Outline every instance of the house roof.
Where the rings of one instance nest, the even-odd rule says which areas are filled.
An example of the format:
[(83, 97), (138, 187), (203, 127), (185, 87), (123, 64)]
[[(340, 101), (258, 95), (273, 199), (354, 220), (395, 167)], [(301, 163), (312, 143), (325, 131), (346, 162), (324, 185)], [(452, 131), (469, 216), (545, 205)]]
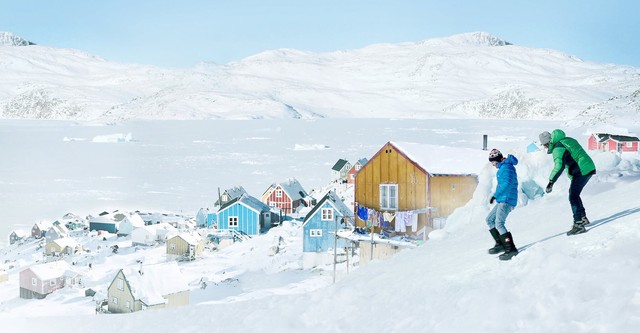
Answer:
[[(242, 186), (238, 186), (228, 189), (227, 189), (222, 193), (224, 194), (225, 193), (232, 199), (239, 197), (244, 194), (247, 194), (247, 192)], [(219, 205), (220, 203), (220, 199), (216, 200), (215, 205)]]
[(31, 266), (29, 269), (41, 280), (49, 280), (63, 276), (67, 275), (67, 272), (71, 271), (71, 268), (65, 261), (62, 260), (54, 262), (36, 265)]
[(74, 238), (68, 237), (63, 237), (65, 238), (60, 238), (53, 240), (48, 243), (54, 243), (61, 247), (61, 248), (68, 247), (74, 248), (75, 247), (79, 245), (79, 244)]
[(366, 164), (368, 161), (368, 159), (366, 158), (362, 158), (360, 159), (355, 163), (362, 165)]
[(296, 200), (304, 198), (308, 195), (299, 182), (295, 179), (289, 179), (286, 181), (278, 184), (287, 194), (292, 200)]
[(354, 215), (352, 210), (344, 204), (344, 203), (333, 191), (329, 191), (313, 208), (305, 217), (303, 225), (307, 223), (317, 212), (323, 205), (327, 202), (337, 211), (343, 216), (353, 217)]
[(244, 205), (257, 212), (258, 213), (265, 211), (269, 211), (270, 207), (256, 198), (251, 196), (247, 194), (243, 194), (243, 195), (228, 202), (220, 207), (219, 214), (233, 205), (237, 202), (239, 202)]
[(640, 139), (636, 137), (632, 136), (627, 136), (610, 134), (606, 133), (593, 133), (594, 137), (600, 142), (604, 142), (610, 139), (615, 141), (622, 142), (636, 142), (640, 141)]
[(461, 148), (427, 144), (403, 142), (388, 142), (399, 151), (425, 171), (432, 175), (477, 175), (488, 162), (488, 152), (480, 149)]
[(165, 303), (166, 301), (162, 296), (168, 295), (189, 290), (187, 281), (180, 271), (176, 262), (166, 263), (150, 265), (145, 265), (141, 267), (129, 267), (121, 269), (131, 289), (133, 296), (148, 305), (152, 305)]
[(337, 171), (339, 171), (343, 169), (346, 164), (348, 164), (348, 161), (343, 159), (339, 159), (334, 165), (332, 168), (332, 170)]
[(173, 237), (173, 238), (178, 237), (182, 238), (186, 242), (191, 245), (197, 245), (202, 241), (202, 237), (201, 236), (197, 234), (186, 233), (182, 233)]

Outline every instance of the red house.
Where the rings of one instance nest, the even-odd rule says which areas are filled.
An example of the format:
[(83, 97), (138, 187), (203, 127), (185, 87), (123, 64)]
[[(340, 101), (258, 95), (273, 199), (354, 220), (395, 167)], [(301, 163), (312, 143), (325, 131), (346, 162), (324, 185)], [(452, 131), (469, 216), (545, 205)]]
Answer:
[(588, 144), (588, 149), (591, 150), (607, 151), (628, 152), (638, 152), (640, 139), (636, 137), (628, 136), (616, 135), (604, 133), (594, 133), (589, 137)]
[(295, 179), (290, 179), (285, 182), (273, 185), (271, 191), (264, 202), (271, 207), (280, 208), (282, 215), (294, 213), (299, 206), (306, 206), (306, 201), (305, 199), (308, 195), (299, 182)]
[(347, 183), (350, 184), (354, 184), (355, 182), (355, 176), (360, 169), (368, 162), (368, 158), (362, 158), (357, 161), (351, 168), (348, 172), (347, 175)]

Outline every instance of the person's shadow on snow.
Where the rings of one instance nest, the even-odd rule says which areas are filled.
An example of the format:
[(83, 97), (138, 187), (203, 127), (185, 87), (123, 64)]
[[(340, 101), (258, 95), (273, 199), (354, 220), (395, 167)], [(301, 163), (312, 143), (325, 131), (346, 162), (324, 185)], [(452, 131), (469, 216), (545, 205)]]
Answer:
[[(590, 230), (611, 222), (622, 217), (638, 213), (640, 212), (640, 207), (635, 207), (637, 208), (628, 209), (614, 214), (608, 217), (603, 218), (593, 221), (586, 227), (588, 232)], [(528, 244), (518, 248), (519, 252), (521, 252), (534, 245), (538, 243), (543, 242), (556, 237), (561, 236), (566, 236), (566, 232), (563, 232), (556, 234), (534, 242)]]

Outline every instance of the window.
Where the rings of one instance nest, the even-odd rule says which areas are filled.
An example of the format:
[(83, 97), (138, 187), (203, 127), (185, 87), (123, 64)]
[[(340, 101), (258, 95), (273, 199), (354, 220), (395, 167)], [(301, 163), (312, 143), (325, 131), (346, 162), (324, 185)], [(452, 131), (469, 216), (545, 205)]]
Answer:
[(321, 212), (322, 212), (322, 216), (321, 220), (324, 221), (333, 221), (333, 209), (329, 208), (323, 208)]
[(112, 299), (112, 303), (117, 304), (118, 304), (118, 298), (117, 297), (113, 297)]
[(56, 284), (56, 279), (53, 279), (49, 281), (50, 286), (55, 286)]
[(131, 309), (131, 303), (128, 301), (126, 301), (126, 307), (127, 309)]
[(279, 189), (280, 190), (276, 190), (276, 196), (277, 198), (281, 198), (283, 193), (283, 191)]
[(124, 290), (124, 283), (123, 279), (119, 278), (117, 280), (117, 288), (120, 290)]
[(380, 209), (384, 209), (395, 210), (398, 208), (398, 194), (397, 196), (398, 188), (398, 184), (380, 184)]
[(38, 282), (36, 278), (32, 278), (32, 284), (33, 286), (37, 286), (37, 282)]
[(176, 248), (176, 244), (174, 243), (170, 243), (169, 246), (171, 250), (175, 250)]
[(310, 232), (310, 237), (322, 237), (322, 229), (311, 229)]
[(628, 148), (632, 148), (633, 146), (633, 142), (626, 142), (626, 147)]
[(359, 164), (355, 166), (355, 170), (358, 171), (361, 169), (361, 164), (360, 166)]
[(238, 217), (236, 216), (229, 216), (228, 220), (228, 224), (229, 228), (237, 228), (238, 226)]

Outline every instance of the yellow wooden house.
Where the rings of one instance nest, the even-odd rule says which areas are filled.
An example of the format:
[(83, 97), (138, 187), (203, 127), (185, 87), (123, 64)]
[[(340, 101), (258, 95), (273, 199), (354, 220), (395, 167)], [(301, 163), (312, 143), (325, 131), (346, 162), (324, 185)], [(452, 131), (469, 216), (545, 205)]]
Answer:
[[(355, 181), (355, 202), (359, 205), (382, 212), (396, 213), (402, 211), (415, 211), (418, 215), (417, 228), (407, 229), (405, 233), (425, 237), (434, 228), (434, 220), (446, 219), (455, 209), (464, 205), (470, 200), (477, 186), (478, 180), (477, 175), (488, 162), (487, 152), (479, 149), (456, 148), (414, 143), (398, 142), (387, 142), (357, 173)], [(366, 222), (356, 216), (356, 226), (365, 226)], [(395, 221), (391, 221), (392, 227)]]

